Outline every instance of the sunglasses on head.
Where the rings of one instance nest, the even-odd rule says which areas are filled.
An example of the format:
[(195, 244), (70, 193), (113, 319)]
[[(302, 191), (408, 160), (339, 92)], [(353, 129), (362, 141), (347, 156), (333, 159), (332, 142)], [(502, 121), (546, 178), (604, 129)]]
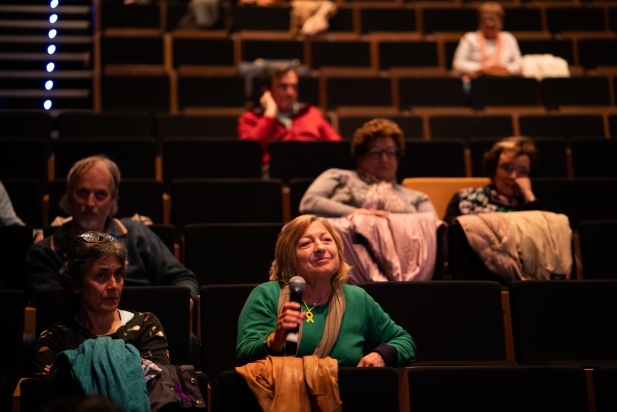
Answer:
[(87, 232), (76, 237), (80, 238), (89, 243), (92, 243), (101, 241), (105, 239), (108, 239), (112, 241), (117, 241), (116, 237), (110, 234), (97, 232)]

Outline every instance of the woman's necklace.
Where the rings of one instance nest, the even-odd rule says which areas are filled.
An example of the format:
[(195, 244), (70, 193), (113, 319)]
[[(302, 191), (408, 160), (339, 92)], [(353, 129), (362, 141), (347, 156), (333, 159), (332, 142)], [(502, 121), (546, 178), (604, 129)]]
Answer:
[(303, 302), (307, 311), (306, 320), (307, 323), (314, 323), (313, 315), (312, 310), (317, 306), (321, 305), (326, 302), (329, 298), (332, 292), (332, 289), (328, 294), (321, 302), (317, 303), (314, 301), (313, 303), (313, 307), (309, 308), (305, 300), (303, 298)]

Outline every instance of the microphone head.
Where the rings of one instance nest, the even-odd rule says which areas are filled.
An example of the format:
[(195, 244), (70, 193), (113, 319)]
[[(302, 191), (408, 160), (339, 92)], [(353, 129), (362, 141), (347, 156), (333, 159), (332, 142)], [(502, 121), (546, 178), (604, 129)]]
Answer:
[(305, 283), (306, 283), (304, 278), (300, 276), (295, 276), (291, 278), (289, 282), (289, 286), (290, 290), (301, 292), (305, 289)]

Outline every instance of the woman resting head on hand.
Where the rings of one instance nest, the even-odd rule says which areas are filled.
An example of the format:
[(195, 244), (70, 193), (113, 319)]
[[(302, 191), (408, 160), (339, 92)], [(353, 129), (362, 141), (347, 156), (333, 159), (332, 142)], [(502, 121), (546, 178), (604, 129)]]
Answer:
[[(261, 359), (268, 355), (283, 356), (287, 334), (298, 326), (300, 330), (296, 356), (316, 355), (321, 358), (329, 356), (337, 360), (340, 366), (403, 366), (415, 360), (415, 345), (409, 334), (394, 322), (362, 288), (345, 284), (350, 268), (344, 259), (344, 248), (342, 240), (325, 219), (314, 215), (302, 215), (285, 225), (277, 240), (274, 260), (270, 272), (270, 281), (255, 288), (247, 300), (239, 318), (237, 349), (238, 364), (244, 364)], [(305, 281), (302, 304), (289, 301), (289, 282), (293, 276), (302, 276)]]
[(515, 136), (502, 139), (495, 143), (492, 148), (484, 154), (483, 164), (485, 173), (491, 180), (491, 185), (479, 188), (464, 188), (454, 195), (447, 209), (445, 221), (450, 222), (459, 215), (473, 214), (498, 211), (503, 212), (514, 211), (537, 210), (543, 209), (542, 203), (534, 196), (530, 176), (537, 161), (538, 152), (531, 138), (520, 136)]

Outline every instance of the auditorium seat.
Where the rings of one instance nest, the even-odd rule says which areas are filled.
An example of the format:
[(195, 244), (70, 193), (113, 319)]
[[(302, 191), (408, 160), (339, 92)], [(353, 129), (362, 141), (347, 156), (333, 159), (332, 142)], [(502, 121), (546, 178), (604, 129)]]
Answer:
[(170, 82), (169, 77), (165, 74), (161, 75), (155, 74), (148, 75), (144, 74), (139, 76), (131, 75), (103, 75), (101, 79), (101, 105), (103, 110), (129, 111), (142, 110), (153, 112), (166, 112), (170, 111)]
[[(539, 152), (537, 165), (533, 166), (531, 172), (532, 178), (539, 177), (567, 177), (567, 157), (566, 153), (567, 145), (565, 138), (533, 138), (534, 143)], [(483, 161), (484, 153), (489, 150), (498, 139), (494, 138), (472, 138), (469, 143), (469, 147), (471, 151), (472, 171), (472, 176), (484, 176)]]
[(52, 126), (52, 120), (48, 112), (38, 111), (0, 110), (0, 123), (2, 126), (0, 129), (0, 138), (40, 138), (49, 140), (51, 136)]
[(427, 194), (437, 212), (439, 218), (444, 219), (448, 204), (454, 195), (461, 189), (469, 187), (480, 187), (488, 185), (491, 181), (487, 178), (481, 177), (450, 177), (446, 178), (405, 178), (401, 184), (410, 189), (416, 190)]
[(580, 247), (583, 275), (584, 279), (617, 279), (617, 269), (614, 264), (613, 254), (616, 249), (617, 245), (615, 234), (617, 231), (617, 220), (591, 220), (581, 222), (578, 228)]
[(593, 369), (593, 384), (596, 408), (597, 412), (607, 412), (617, 410), (617, 396), (614, 389), (617, 385), (617, 366), (601, 366)]
[(42, 199), (44, 186), (37, 179), (1, 179), (0, 181), (5, 188), (15, 212), (18, 217), (27, 225), (37, 228), (42, 227)]
[(516, 5), (513, 7), (504, 7), (505, 14), (503, 31), (514, 32), (515, 37), (517, 36), (517, 32), (540, 32), (544, 30), (542, 24), (542, 8), (530, 6), (522, 7)]
[(242, 62), (251, 62), (257, 59), (282, 60), (292, 60), (296, 59), (300, 61), (304, 61), (304, 42), (292, 39), (290, 34), (287, 39), (269, 38), (263, 36), (259, 39), (249, 38), (251, 39), (243, 39), (241, 43), (242, 57)]
[(608, 8), (609, 14), (609, 29), (615, 32), (617, 32), (617, 7), (610, 7)]
[(473, 137), (507, 137), (513, 135), (512, 116), (498, 115), (471, 115), (459, 116), (434, 115), (429, 118), (431, 137), (436, 138), (454, 137), (468, 140)]
[(477, 30), (477, 13), (475, 9), (458, 7), (454, 8), (432, 8), (428, 7), (422, 9), (423, 31), (424, 34), (429, 34), (437, 32), (453, 32), (458, 33), (471, 32)]
[(397, 179), (399, 182), (408, 177), (463, 177), (466, 175), (464, 154), (465, 144), (463, 139), (455, 138), (442, 138), (434, 140), (407, 139), (405, 142), (405, 154), (399, 161), (397, 173)]
[(437, 68), (439, 65), (439, 59), (437, 46), (437, 42), (429, 40), (423, 40), (400, 38), (394, 34), (389, 37), (379, 36), (373, 36), (373, 41), (377, 43), (378, 61), (378, 66), (379, 70), (386, 70), (392, 68)]
[(157, 153), (156, 138), (145, 137), (111, 138), (89, 137), (87, 138), (71, 138), (57, 139), (54, 152), (55, 158), (55, 176), (65, 177), (72, 166), (78, 160), (94, 155), (105, 154), (119, 166), (123, 177), (140, 178), (155, 178), (155, 160)]
[(596, 114), (549, 114), (547, 115), (520, 115), (519, 119), (520, 129), (520, 134), (532, 137), (564, 137), (568, 139), (573, 137), (582, 136), (596, 136), (601, 137), (605, 135), (602, 115)]
[(568, 281), (516, 281), (509, 284), (509, 292), (516, 361), (521, 365), (569, 365), (591, 368), (605, 364), (617, 364), (617, 353), (613, 350), (617, 344), (617, 325), (613, 320), (617, 314), (617, 301), (613, 298), (617, 292), (617, 280), (572, 280)]
[[(268, 150), (270, 154), (270, 177), (276, 179), (280, 179), (285, 183), (294, 178), (315, 178), (326, 170), (331, 168), (348, 169), (355, 169), (355, 165), (351, 157), (350, 148), (350, 143), (347, 141), (271, 141), (268, 145)], [(300, 159), (320, 159), (317, 161), (297, 161)]]
[(289, 31), (290, 27), (290, 8), (281, 6), (265, 7), (246, 5), (241, 6), (235, 6), (233, 9), (234, 22), (233, 20), (233, 31), (237, 32), (253, 30), (270, 31)]
[[(378, 410), (384, 412), (399, 412), (398, 375), (397, 369), (391, 367), (375, 368), (339, 367), (337, 372), (339, 394), (344, 410), (359, 411)], [(221, 410), (227, 412), (258, 412), (262, 410), (245, 381), (236, 370), (226, 370), (221, 375)]]
[(461, 80), (457, 78), (447, 77), (398, 77), (398, 89), (400, 105), (400, 110), (408, 110), (415, 107), (466, 107), (466, 98), (463, 91)]
[(3, 332), (3, 337), (0, 341), (0, 353), (4, 354), (0, 363), (0, 376), (2, 376), (2, 380), (0, 380), (0, 409), (6, 411), (11, 411), (12, 397), (13, 391), (21, 375), (21, 354), (24, 326), (24, 309), (26, 304), (23, 291), (13, 290), (0, 290), (0, 328)]
[(421, 117), (412, 115), (408, 116), (399, 115), (395, 116), (371, 116), (349, 115), (340, 115), (338, 121), (340, 135), (345, 139), (351, 139), (355, 131), (365, 123), (377, 117), (385, 118), (394, 122), (400, 127), (403, 132), (405, 138), (423, 138), (423, 125)]
[[(118, 211), (114, 217), (121, 218), (129, 218), (136, 214), (142, 215), (151, 218), (154, 223), (164, 223), (167, 217), (164, 216), (163, 196), (164, 190), (164, 186), (162, 182), (153, 178), (148, 179), (140, 178), (122, 178), (119, 185)], [(61, 209), (59, 203), (66, 190), (66, 178), (64, 177), (49, 182), (49, 192), (48, 209), (49, 223), (58, 216), (67, 217), (67, 213)]]
[(363, 7), (359, 8), (361, 33), (365, 34), (373, 32), (416, 32), (416, 10), (411, 8), (391, 7), (385, 7)]
[(556, 39), (552, 38), (546, 39), (530, 39), (524, 38), (522, 39), (517, 39), (519, 46), (522, 55), (535, 54), (550, 54), (554, 56), (563, 58), (568, 64), (570, 66), (574, 66), (573, 43), (572, 39)]
[(314, 179), (312, 178), (296, 178), (290, 180), (288, 185), (290, 194), (290, 218), (293, 219), (300, 215), (299, 207), (303, 196), (309, 186), (313, 183)]
[[(146, 311), (154, 313), (159, 319), (164, 328), (168, 340), (170, 361), (175, 365), (186, 365), (191, 364), (189, 332), (190, 334), (190, 289), (183, 286), (125, 286), (122, 291), (120, 308), (124, 310), (130, 310), (142, 312)], [(61, 306), (63, 289), (59, 287), (47, 287), (36, 290), (36, 305), (37, 309), (36, 324), (36, 336), (53, 324), (64, 320)]]
[(367, 68), (371, 68), (371, 59), (370, 42), (361, 40), (329, 38), (322, 39), (315, 39), (310, 42), (311, 64), (311, 69), (319, 69), (325, 67), (338, 67)]
[(149, 65), (158, 66), (162, 68), (164, 64), (164, 51), (163, 38), (160, 34), (151, 36), (140, 35), (136, 34), (131, 36), (127, 35), (117, 36), (101, 36), (101, 66), (104, 70), (107, 66), (114, 65)]
[(160, 141), (169, 137), (213, 137), (220, 138), (237, 139), (237, 115), (227, 115), (205, 114), (201, 115), (167, 114), (158, 114), (156, 117), (156, 135)]
[(100, 3), (100, 18), (101, 30), (120, 28), (157, 29), (161, 27), (160, 4), (125, 4), (106, 2), (104, 1)]
[(327, 98), (327, 105), (328, 109), (335, 109), (339, 107), (392, 107), (392, 95), (390, 78), (386, 77), (368, 76), (333, 76), (326, 78)]
[(573, 172), (575, 177), (617, 177), (617, 169), (613, 163), (617, 157), (617, 139), (595, 138), (573, 138), (570, 144), (572, 153)]
[(30, 226), (0, 226), (0, 242), (3, 246), (0, 250), (0, 258), (2, 262), (2, 269), (0, 272), (0, 289), (7, 289), (25, 291), (27, 286), (25, 260), (27, 252), (30, 247), (33, 243), (33, 228)]
[[(615, 137), (617, 137), (617, 114), (613, 114), (608, 116), (610, 131), (610, 136)], [(615, 82), (615, 79), (613, 79), (613, 82)]]
[(354, 20), (353, 9), (343, 4), (337, 4), (338, 12), (328, 20), (329, 25), (329, 29), (324, 33), (326, 37), (331, 36), (334, 34), (338, 34), (349, 33), (354, 32)]
[(163, 173), (166, 186), (170, 190), (173, 179), (192, 178), (261, 178), (261, 161), (262, 155), (261, 142), (254, 140), (237, 140), (210, 138), (187, 138), (166, 138), (163, 143)]
[(553, 110), (563, 106), (610, 106), (611, 102), (610, 96), (609, 79), (605, 76), (587, 76), (583, 77), (557, 78), (546, 78), (542, 80), (542, 91), (544, 104), (549, 110)]
[(601, 7), (587, 7), (574, 6), (570, 7), (548, 7), (546, 11), (548, 30), (553, 33), (557, 33), (577, 31), (605, 31), (605, 25), (604, 9)]
[(617, 53), (614, 52), (617, 48), (617, 39), (579, 39), (578, 43), (579, 61), (581, 66), (585, 68), (595, 68), (601, 66), (617, 66)]
[(551, 366), (483, 366), (479, 367), (410, 368), (407, 373), (409, 393), (409, 409), (416, 412), (456, 410), (480, 412), (490, 412), (494, 411), (513, 412), (521, 411), (540, 412), (550, 410), (557, 410), (567, 412), (588, 412), (587, 382), (585, 372), (582, 368)]
[(189, 224), (184, 227), (184, 250), (185, 266), (195, 273), (200, 286), (222, 284), (262, 283), (268, 281), (270, 268), (274, 255), (274, 249), (278, 235), (284, 225), (280, 223), (235, 223)]
[(57, 118), (58, 132), (58, 137), (63, 139), (77, 137), (147, 137), (152, 136), (150, 115), (146, 112), (112, 111), (99, 113), (89, 112), (73, 112), (69, 111), (60, 113)]
[(359, 284), (372, 297), (397, 324), (410, 333), (416, 344), (418, 351), (414, 366), (429, 365), (435, 366), (493, 364), (515, 364), (506, 360), (506, 350), (500, 284), (496, 282), (466, 281), (435, 281), (431, 282), (368, 282)]
[(242, 108), (245, 103), (245, 82), (244, 78), (237, 76), (178, 76), (178, 108), (182, 110), (187, 108), (196, 107), (205, 107), (212, 108), (231, 107)]
[[(173, 68), (183, 68), (189, 66), (232, 66), (235, 64), (234, 55), (234, 40), (226, 37), (218, 37), (205, 33), (200, 36), (191, 36), (176, 32), (172, 40), (173, 54)], [(195, 33), (191, 30), (191, 34)]]
[(537, 198), (541, 200), (546, 210), (567, 215), (573, 230), (577, 230), (579, 223), (586, 220), (617, 220), (617, 211), (613, 206), (613, 195), (617, 190), (617, 178), (535, 178), (533, 182), (533, 191)]
[(211, 405), (213, 411), (226, 411), (221, 408), (220, 399), (221, 382), (220, 377), (222, 372), (233, 369), (236, 365), (237, 324), (240, 313), (250, 293), (257, 284), (246, 284), (244, 285), (209, 285), (200, 287), (200, 316), (203, 372), (208, 376), (211, 389)]
[(50, 138), (23, 137), (7, 138), (2, 137), (0, 140), (0, 179), (35, 179), (42, 184), (48, 180), (48, 162), (50, 150)]
[(471, 105), (477, 110), (482, 109), (486, 106), (535, 106), (539, 105), (539, 85), (536, 79), (532, 78), (516, 77), (481, 77), (471, 80)]
[(185, 225), (193, 223), (275, 223), (282, 222), (282, 185), (280, 180), (244, 179), (179, 179), (172, 182), (172, 222), (178, 231), (182, 231)]

